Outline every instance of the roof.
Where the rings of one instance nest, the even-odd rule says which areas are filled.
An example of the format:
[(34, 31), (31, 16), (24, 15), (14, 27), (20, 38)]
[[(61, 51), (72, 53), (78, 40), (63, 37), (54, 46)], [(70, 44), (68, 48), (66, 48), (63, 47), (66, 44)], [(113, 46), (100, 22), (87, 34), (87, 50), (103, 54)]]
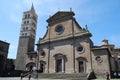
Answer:
[(5, 41), (0, 40), (1, 43), (8, 44), (8, 45), (11, 44)]
[(71, 17), (75, 15), (73, 11), (59, 11), (56, 13), (47, 20), (47, 22), (49, 22), (59, 19), (63, 18), (67, 16)]

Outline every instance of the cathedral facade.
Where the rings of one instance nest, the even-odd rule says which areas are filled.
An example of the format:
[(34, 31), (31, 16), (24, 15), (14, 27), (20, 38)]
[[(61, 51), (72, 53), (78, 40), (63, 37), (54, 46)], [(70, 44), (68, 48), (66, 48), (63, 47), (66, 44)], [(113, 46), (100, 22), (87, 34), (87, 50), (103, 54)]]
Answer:
[[(72, 11), (59, 11), (49, 18), (47, 21), (48, 22), (47, 29), (46, 33), (43, 38), (40, 38), (37, 44), (37, 51), (34, 51), (35, 37), (36, 32), (37, 16), (33, 7), (34, 6), (32, 6), (30, 11), (25, 12), (23, 18), (21, 29), (21, 32), (19, 42), (17, 57), (16, 62), (16, 69), (23, 70), (29, 70), (35, 67), (42, 73), (53, 73), (58, 74), (56, 73), (65, 74), (76, 74), (83, 73), (88, 75), (92, 72), (93, 72), (97, 75), (95, 76), (100, 76), (104, 77), (105, 73), (108, 72), (111, 74), (113, 71), (120, 70), (120, 66), (118, 60), (119, 59), (118, 54), (119, 54), (120, 50), (119, 48), (116, 49), (114, 45), (108, 43), (108, 40), (103, 40), (103, 44), (100, 46), (94, 46), (94, 45), (91, 39), (90, 39), (92, 35), (87, 28), (82, 28), (78, 23), (74, 17), (75, 13)], [(114, 56), (116, 56), (117, 54), (117, 57)]]
[(46, 34), (42, 40), (41, 38), (39, 42), (38, 43), (38, 52), (40, 53), (39, 58), (40, 63), (40, 67), (43, 68), (43, 72), (48, 73), (60, 73), (58, 72), (67, 73), (73, 73), (86, 72), (90, 72), (91, 70), (91, 66), (89, 66), (91, 62), (90, 57), (90, 48), (92, 44), (91, 39), (90, 41), (91, 33), (86, 29), (82, 29), (80, 25), (77, 22), (73, 16), (74, 16), (74, 12), (68, 12), (60, 11), (58, 12), (47, 20), (48, 23), (47, 30)]

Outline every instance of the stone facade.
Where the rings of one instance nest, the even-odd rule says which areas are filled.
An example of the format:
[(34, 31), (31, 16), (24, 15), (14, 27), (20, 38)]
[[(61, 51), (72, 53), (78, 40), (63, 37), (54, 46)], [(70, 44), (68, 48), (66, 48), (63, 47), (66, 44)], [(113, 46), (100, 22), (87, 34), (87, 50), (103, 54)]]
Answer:
[[(28, 70), (32, 69), (33, 66), (35, 66), (35, 61), (36, 60), (30, 59), (35, 57), (29, 57), (32, 55), (36, 55), (36, 53), (34, 51), (34, 46), (35, 42), (36, 32), (37, 26), (36, 28), (37, 24), (37, 14), (35, 12), (33, 5), (32, 5), (31, 9), (28, 11), (24, 12), (22, 20), (22, 23), (20, 33), (19, 42), (17, 54), (17, 58), (15, 64), (15, 69), (18, 70)], [(33, 54), (28, 54), (31, 53)]]
[[(16, 69), (19, 70), (31, 70), (35, 65), (39, 71), (40, 69), (40, 72), (48, 74), (54, 73), (69, 74), (84, 74), (89, 76), (93, 71), (97, 77), (105, 77), (105, 73), (108, 72), (112, 75), (114, 71), (120, 71), (120, 65), (119, 67), (120, 61), (119, 56), (120, 50), (119, 48), (115, 48), (115, 46), (111, 44), (108, 43), (108, 40), (103, 40), (103, 44), (100, 46), (95, 46), (90, 38), (92, 35), (89, 31), (86, 25), (86, 28), (82, 28), (78, 23), (74, 17), (74, 15), (75, 15), (73, 11), (59, 11), (47, 20), (48, 24), (46, 33), (44, 37), (39, 39), (38, 43), (37, 44), (37, 50), (35, 53), (34, 49), (34, 45), (36, 32), (37, 16), (34, 10), (33, 5), (30, 11), (24, 12), (24, 14), (22, 22), (20, 37), (19, 41), (17, 57), (16, 64)], [(30, 14), (31, 15), (30, 19), (28, 16), (26, 19), (26, 15), (27, 15)], [(28, 30), (24, 30), (26, 29), (26, 26), (28, 26)], [(28, 22), (27, 21), (30, 21), (30, 23)], [(29, 29), (30, 27), (30, 31)]]
[(93, 35), (88, 31), (87, 26), (86, 28), (82, 28), (77, 22), (73, 16), (74, 16), (74, 12), (70, 11), (67, 12), (63, 11), (59, 11), (47, 20), (48, 24), (47, 29), (47, 31), (44, 37), (42, 39), (41, 37), (38, 43), (37, 42), (38, 52), (38, 60), (37, 64), (38, 69), (40, 69), (42, 73), (67, 73), (71, 74), (76, 73), (84, 73), (88, 74), (92, 72), (94, 72), (95, 73), (97, 77), (105, 77), (105, 73), (108, 72), (111, 74), (111, 72), (115, 70), (111, 68), (115, 68), (117, 66), (112, 66), (116, 64), (115, 62), (115, 58), (112, 53), (111, 49), (114, 50), (115, 50), (114, 45), (109, 44), (108, 41), (109, 40), (103, 40), (103, 45), (101, 46), (94, 46), (92, 40), (89, 38)]
[(7, 59), (9, 47), (9, 43), (8, 43), (4, 41), (1, 41), (0, 39), (0, 76), (1, 74), (4, 70), (5, 70), (6, 66)]

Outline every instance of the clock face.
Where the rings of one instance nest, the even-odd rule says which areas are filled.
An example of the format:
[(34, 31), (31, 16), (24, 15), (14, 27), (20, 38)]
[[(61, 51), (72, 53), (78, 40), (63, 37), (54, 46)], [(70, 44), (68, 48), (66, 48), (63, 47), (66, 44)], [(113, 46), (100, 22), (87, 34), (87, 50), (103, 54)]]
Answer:
[(64, 29), (64, 27), (62, 26), (57, 26), (55, 30), (57, 33), (62, 33)]

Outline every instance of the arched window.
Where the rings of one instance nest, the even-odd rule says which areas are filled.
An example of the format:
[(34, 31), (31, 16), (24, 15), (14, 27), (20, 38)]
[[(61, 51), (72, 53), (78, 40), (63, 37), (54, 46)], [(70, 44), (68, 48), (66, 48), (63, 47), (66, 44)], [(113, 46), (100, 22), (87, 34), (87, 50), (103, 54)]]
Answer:
[(24, 21), (24, 24), (26, 24), (26, 21)]
[(28, 30), (28, 27), (26, 27), (26, 30)]
[(25, 33), (25, 36), (27, 36), (27, 33)]
[(30, 14), (28, 14), (28, 18), (30, 18)]
[(23, 31), (25, 31), (25, 27), (23, 27)]
[(27, 18), (27, 15), (25, 15), (25, 18)]
[(29, 24), (29, 21), (27, 21), (27, 24)]

